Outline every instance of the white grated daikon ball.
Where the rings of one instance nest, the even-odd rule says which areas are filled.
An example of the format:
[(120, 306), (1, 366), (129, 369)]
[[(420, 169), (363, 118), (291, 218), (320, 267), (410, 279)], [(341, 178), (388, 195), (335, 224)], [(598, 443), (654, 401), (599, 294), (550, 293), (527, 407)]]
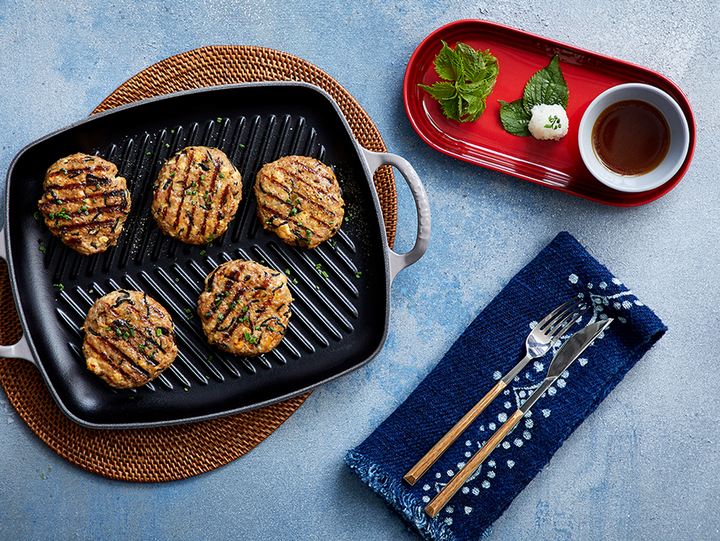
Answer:
[(540, 104), (531, 108), (531, 119), (527, 128), (536, 139), (545, 140), (561, 140), (568, 132), (568, 118), (565, 109), (560, 105), (550, 105)]

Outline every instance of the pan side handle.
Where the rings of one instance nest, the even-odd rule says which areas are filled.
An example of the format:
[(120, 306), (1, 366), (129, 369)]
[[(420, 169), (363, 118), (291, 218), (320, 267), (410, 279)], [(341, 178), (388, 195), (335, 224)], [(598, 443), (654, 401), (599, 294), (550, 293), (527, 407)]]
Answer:
[(380, 153), (361, 148), (372, 173), (385, 164), (395, 167), (401, 173), (408, 185), (415, 201), (417, 212), (417, 233), (415, 243), (412, 249), (405, 253), (399, 254), (389, 249), (390, 263), (390, 280), (392, 281), (399, 272), (419, 260), (427, 250), (429, 244), (431, 227), (431, 220), (429, 203), (427, 195), (419, 177), (409, 162), (400, 156), (389, 153)]
[[(0, 345), (0, 358), (16, 359), (15, 358), (23, 359), (35, 364), (33, 355), (28, 342), (24, 334), (23, 334), (19, 341), (11, 345)], [(0, 232), (0, 258), (7, 260), (6, 237), (6, 232), (4, 228)]]

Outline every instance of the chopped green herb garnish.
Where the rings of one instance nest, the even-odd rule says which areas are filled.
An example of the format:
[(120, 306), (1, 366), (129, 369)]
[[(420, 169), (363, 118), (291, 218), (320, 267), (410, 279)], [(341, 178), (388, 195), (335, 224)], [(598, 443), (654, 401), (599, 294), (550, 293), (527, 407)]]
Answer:
[(547, 128), (555, 130), (561, 128), (562, 124), (561, 120), (559, 119), (557, 115), (553, 115), (549, 117), (548, 118), (548, 124), (545, 124), (544, 127)]

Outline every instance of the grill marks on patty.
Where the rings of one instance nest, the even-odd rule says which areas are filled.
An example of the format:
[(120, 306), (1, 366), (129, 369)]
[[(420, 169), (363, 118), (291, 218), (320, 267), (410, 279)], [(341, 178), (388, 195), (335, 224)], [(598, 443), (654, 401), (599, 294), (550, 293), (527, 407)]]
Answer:
[(221, 349), (238, 355), (253, 356), (270, 351), (279, 344), (285, 334), (290, 316), (290, 305), (293, 300), (285, 275), (253, 261), (234, 260), (219, 266), (211, 272), (205, 280), (206, 286), (198, 301), (198, 312), (209, 343)]
[(89, 311), (84, 325), (85, 335), (82, 349), (89, 369), (115, 388), (126, 388), (137, 387), (153, 380), (169, 367), (176, 357), (177, 353), (173, 323), (168, 313), (159, 303), (142, 292), (121, 289), (106, 295), (97, 300)]
[(99, 157), (77, 153), (57, 161), (47, 170), (43, 184), (44, 192), (38, 203), (38, 207), (44, 218), (45, 223), (53, 235), (57, 236), (65, 244), (81, 254), (86, 255), (104, 252), (108, 247), (116, 244), (131, 207), (130, 195), (125, 178), (117, 176), (118, 171), (116, 165)]
[(255, 191), (257, 202), (257, 214), (265, 229), (273, 231), (285, 242), (292, 245), (313, 248), (331, 237), (340, 229), (344, 216), (344, 203), (340, 187), (332, 169), (316, 159), (302, 156), (287, 156), (263, 166), (256, 176)]
[(163, 233), (189, 244), (204, 244), (223, 234), (236, 213), (242, 197), (242, 177), (223, 152), (215, 148), (192, 146), (182, 150), (167, 161), (162, 168), (154, 185), (154, 197), (152, 207), (152, 213)]

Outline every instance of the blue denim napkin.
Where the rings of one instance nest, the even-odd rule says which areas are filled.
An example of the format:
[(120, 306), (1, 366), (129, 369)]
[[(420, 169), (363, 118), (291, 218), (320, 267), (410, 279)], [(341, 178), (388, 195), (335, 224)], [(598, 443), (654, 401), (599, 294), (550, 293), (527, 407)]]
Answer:
[[(549, 461), (568, 436), (578, 427), (667, 329), (660, 319), (604, 266), (592, 257), (569, 233), (561, 233), (520, 271), (473, 321), (419, 386), (366, 440), (346, 455), (346, 464), (427, 540), (476, 540), (489, 533), (492, 523), (503, 513), (519, 493)], [(469, 479), (433, 520), (423, 511), (426, 505), (461, 467), (504, 422), (544, 378), (550, 362), (561, 341), (546, 356), (531, 362), (413, 487), (402, 480), (404, 475), (524, 354), (524, 342), (533, 325), (561, 303), (576, 295), (591, 301), (593, 308), (573, 330), (600, 318), (614, 317), (615, 321), (557, 381)]]

